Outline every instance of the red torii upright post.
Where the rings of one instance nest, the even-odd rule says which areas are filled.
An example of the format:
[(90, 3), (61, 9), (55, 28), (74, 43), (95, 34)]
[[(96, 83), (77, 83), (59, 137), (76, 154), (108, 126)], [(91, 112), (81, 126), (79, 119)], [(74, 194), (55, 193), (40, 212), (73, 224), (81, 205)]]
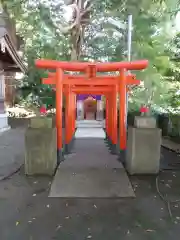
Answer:
[[(39, 68), (52, 69), (56, 70), (55, 77), (50, 79), (52, 84), (56, 84), (56, 114), (57, 136), (57, 144), (58, 150), (62, 155), (62, 150), (63, 146), (62, 141), (62, 99), (63, 89), (64, 85), (75, 86), (83, 85), (90, 88), (89, 89), (91, 92), (91, 86), (95, 85), (100, 86), (106, 86), (104, 85), (113, 86), (117, 86), (115, 92), (118, 91), (120, 100), (119, 103), (119, 130), (120, 146), (120, 150), (125, 150), (126, 146), (126, 126), (125, 122), (126, 112), (126, 86), (130, 84), (137, 84), (137, 80), (134, 79), (131, 83), (128, 83), (128, 79), (125, 74), (127, 70), (141, 70), (147, 67), (148, 61), (146, 60), (130, 62), (105, 63), (69, 62), (62, 62), (51, 60), (37, 60), (35, 65)], [(108, 76), (102, 77), (96, 76), (96, 72), (108, 72), (111, 71), (119, 71), (121, 76), (113, 76), (115, 77)], [(109, 119), (112, 124), (114, 129), (115, 121), (112, 116), (114, 112), (109, 117), (109, 107), (108, 110), (108, 131), (112, 139), (112, 126), (109, 125)], [(82, 76), (73, 76), (67, 75), (62, 71), (78, 71), (83, 72), (86, 74)], [(114, 106), (114, 100), (111, 106)]]
[(113, 90), (111, 94), (109, 94), (109, 98), (111, 99), (110, 105), (111, 109), (111, 138), (110, 145), (111, 143), (110, 147), (111, 151), (112, 154), (116, 154), (117, 152), (116, 150), (118, 141), (117, 122), (118, 118), (117, 120), (118, 113), (117, 102), (117, 96), (118, 92), (117, 89), (118, 91), (117, 85), (115, 85)]

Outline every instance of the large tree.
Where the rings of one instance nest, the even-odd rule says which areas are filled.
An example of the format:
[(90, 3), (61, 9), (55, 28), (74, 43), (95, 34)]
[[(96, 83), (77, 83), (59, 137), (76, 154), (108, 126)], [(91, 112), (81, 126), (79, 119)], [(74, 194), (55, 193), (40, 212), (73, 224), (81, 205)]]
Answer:
[[(178, 65), (172, 61), (172, 48), (170, 51), (168, 44), (171, 40), (173, 33), (172, 29), (173, 17), (179, 9), (178, 5), (178, 1), (160, 0), (149, 1), (145, 0), (130, 0), (124, 1), (114, 0), (100, 1), (80, 0), (66, 1), (60, 0), (56, 1), (42, 0), (30, 1), (24, 0), (3, 0), (4, 3), (11, 14), (15, 19), (17, 23), (17, 30), (25, 40), (24, 52), (24, 56), (29, 66), (29, 73), (26, 79), (30, 87), (29, 91), (42, 88), (39, 84), (42, 73), (36, 70), (33, 63), (36, 58), (49, 58), (63, 60), (85, 60), (108, 61), (119, 61), (127, 59), (127, 18), (128, 14), (133, 14), (133, 30), (132, 53), (132, 59), (147, 58), (150, 63), (149, 70), (136, 74), (146, 83), (132, 92), (133, 98), (138, 105), (145, 101), (149, 104), (162, 104), (167, 103), (166, 94), (169, 90), (169, 87), (172, 80), (172, 76), (177, 73)], [(65, 18), (67, 10), (71, 13), (68, 20)], [(174, 42), (173, 46), (177, 45)]]

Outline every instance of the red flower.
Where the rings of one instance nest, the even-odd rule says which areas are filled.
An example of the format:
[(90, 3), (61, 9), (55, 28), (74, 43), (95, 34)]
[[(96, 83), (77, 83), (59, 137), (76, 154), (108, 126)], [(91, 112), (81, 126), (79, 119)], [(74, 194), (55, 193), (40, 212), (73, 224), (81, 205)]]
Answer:
[(140, 110), (141, 113), (146, 113), (150, 110), (146, 107), (141, 107)]
[(40, 109), (40, 113), (42, 114), (46, 114), (47, 112), (46, 107), (42, 106)]

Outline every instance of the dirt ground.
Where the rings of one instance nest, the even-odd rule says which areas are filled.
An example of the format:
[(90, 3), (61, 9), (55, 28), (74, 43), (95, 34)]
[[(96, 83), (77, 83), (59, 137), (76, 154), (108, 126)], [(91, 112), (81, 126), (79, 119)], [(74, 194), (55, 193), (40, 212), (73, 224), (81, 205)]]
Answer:
[[(169, 171), (161, 172), (158, 181), (156, 185), (156, 176), (136, 176), (130, 177), (132, 184), (136, 194), (136, 198), (120, 199), (58, 199), (48, 198), (49, 189), (51, 184), (52, 178), (48, 177), (25, 177), (23, 166), (20, 171), (9, 178), (0, 182), (0, 240), (49, 240), (53, 239), (72, 240), (82, 240), (86, 239), (105, 240), (111, 240), (128, 239), (139, 240), (144, 239), (151, 240), (174, 240), (179, 239), (180, 231), (180, 201), (168, 204), (161, 199), (157, 191), (157, 187), (166, 197), (172, 201), (180, 200), (180, 171)], [(167, 157), (180, 159), (175, 153), (170, 152)]]
[[(131, 239), (135, 240), (144, 239), (162, 240), (167, 239), (179, 239), (180, 229), (180, 207), (179, 203), (171, 203), (171, 208), (172, 216), (170, 216), (167, 205), (161, 199), (157, 193), (156, 186), (155, 176), (130, 177), (136, 193), (136, 199), (56, 199), (48, 198), (49, 189), (52, 179), (47, 177), (25, 177), (23, 167), (20, 172), (8, 179), (0, 182), (0, 240), (37, 240), (64, 239), (68, 240), (99, 239), (107, 240), (112, 239)], [(159, 185), (161, 191), (168, 194), (168, 198), (175, 201), (180, 195), (180, 172), (165, 172), (160, 174)]]

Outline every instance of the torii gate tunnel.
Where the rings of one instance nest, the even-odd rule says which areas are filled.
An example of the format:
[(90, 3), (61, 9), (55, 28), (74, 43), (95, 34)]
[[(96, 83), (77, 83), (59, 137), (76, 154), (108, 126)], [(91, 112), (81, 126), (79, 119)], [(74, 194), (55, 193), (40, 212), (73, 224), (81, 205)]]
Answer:
[[(56, 116), (57, 138), (57, 149), (61, 154), (63, 150), (62, 131), (62, 119), (63, 93), (66, 101), (65, 122), (65, 144), (69, 144), (74, 136), (76, 125), (76, 94), (85, 94), (104, 95), (106, 98), (106, 121), (105, 125), (106, 133), (111, 142), (116, 145), (119, 143), (120, 150), (126, 150), (126, 144), (126, 97), (129, 85), (139, 85), (141, 81), (136, 79), (135, 75), (128, 74), (128, 70), (144, 70), (148, 65), (148, 61), (144, 60), (128, 62), (100, 63), (78, 62), (63, 62), (52, 60), (37, 60), (35, 64), (39, 68), (54, 70), (54, 72), (49, 72), (48, 77), (42, 80), (44, 84), (48, 84), (52, 85), (56, 92)], [(119, 75), (97, 75), (98, 72), (119, 72)], [(74, 75), (65, 73), (65, 71), (74, 72), (80, 72), (81, 74)], [(119, 110), (119, 120), (118, 118), (118, 108)], [(119, 102), (117, 100), (119, 95)], [(118, 122), (119, 121), (119, 130), (118, 127)]]

